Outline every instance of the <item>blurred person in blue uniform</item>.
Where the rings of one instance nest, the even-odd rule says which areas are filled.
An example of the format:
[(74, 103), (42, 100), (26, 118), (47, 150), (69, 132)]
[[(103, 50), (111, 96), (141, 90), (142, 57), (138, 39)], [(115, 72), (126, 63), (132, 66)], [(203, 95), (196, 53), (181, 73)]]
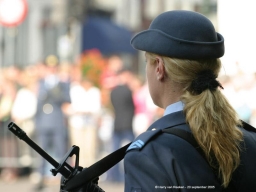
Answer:
[[(45, 73), (44, 77), (40, 80), (38, 84), (37, 103), (37, 110), (35, 116), (35, 127), (36, 137), (40, 146), (52, 156), (57, 160), (61, 160), (64, 156), (67, 151), (68, 143), (68, 137), (66, 117), (65, 116), (63, 110), (64, 105), (70, 103), (70, 84), (68, 80), (63, 81), (58, 75), (58, 59), (54, 56), (47, 56), (45, 63)], [(42, 177), (41, 184), (40, 182), (39, 189), (43, 187), (44, 180), (49, 173), (48, 167), (48, 163), (43, 159), (41, 165), (40, 163), (39, 171)]]
[[(162, 13), (154, 19), (148, 29), (134, 36), (130, 44), (136, 49), (145, 51), (146, 71), (150, 94), (154, 103), (161, 108), (165, 109), (164, 116), (152, 124), (147, 131), (138, 136), (129, 147), (124, 159), (125, 177), (125, 192), (146, 191), (188, 191), (198, 188), (202, 191), (223, 191), (256, 191), (256, 168), (255, 164), (256, 158), (256, 134), (243, 129), (237, 114), (220, 90), (221, 86), (220, 82), (216, 80), (221, 67), (220, 57), (224, 56), (224, 39), (221, 34), (216, 32), (211, 21), (199, 13), (188, 11), (175, 10)], [(202, 151), (203, 156), (187, 141), (172, 134), (163, 133), (160, 131), (167, 128), (174, 128), (187, 131), (192, 134)]]

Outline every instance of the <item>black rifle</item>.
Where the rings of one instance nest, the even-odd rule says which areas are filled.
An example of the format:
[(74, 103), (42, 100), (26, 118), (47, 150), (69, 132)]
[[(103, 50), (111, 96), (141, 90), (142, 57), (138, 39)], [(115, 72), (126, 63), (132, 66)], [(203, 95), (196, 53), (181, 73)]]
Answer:
[[(53, 176), (55, 176), (59, 173), (62, 175), (60, 187), (60, 192), (105, 192), (97, 185), (98, 177), (93, 176), (85, 178), (85, 180), (78, 182), (76, 181), (75, 176), (80, 176), (79, 173), (81, 173), (86, 174), (85, 169), (84, 169), (80, 166), (79, 165), (79, 147), (74, 145), (71, 148), (66, 154), (61, 162), (59, 163), (55, 160), (47, 153), (40, 147), (30, 139), (22, 129), (15, 124), (16, 123), (11, 122), (8, 126), (8, 129), (13, 133), (20, 139), (24, 141), (31, 147), (47, 161), (56, 169), (54, 169), (49, 170), (52, 172)], [(71, 166), (66, 162), (68, 158), (74, 156), (72, 155), (76, 155), (75, 164), (74, 168)]]
[[(51, 164), (56, 168), (51, 170), (54, 176), (59, 172), (62, 176), (61, 183), (60, 192), (104, 192), (97, 184), (97, 180), (100, 175), (104, 173), (124, 158), (127, 149), (131, 143), (128, 144), (105, 157), (89, 167), (85, 169), (79, 166), (79, 147), (75, 146), (72, 147), (60, 163), (57, 162), (27, 136), (25, 132), (14, 123), (10, 123), (8, 126), (9, 130), (22, 140), (23, 140), (29, 145)], [(161, 132), (173, 134), (185, 140), (189, 143), (196, 148), (198, 148), (198, 145), (191, 133), (181, 130), (172, 128), (172, 130), (168, 129), (161, 130), (163, 131)], [(66, 161), (68, 158), (73, 156), (75, 153), (76, 157), (75, 166), (71, 167)], [(247, 130), (251, 132), (256, 132), (255, 128), (245, 122), (242, 121), (243, 125), (242, 127)], [(205, 155), (198, 150), (203, 157)]]

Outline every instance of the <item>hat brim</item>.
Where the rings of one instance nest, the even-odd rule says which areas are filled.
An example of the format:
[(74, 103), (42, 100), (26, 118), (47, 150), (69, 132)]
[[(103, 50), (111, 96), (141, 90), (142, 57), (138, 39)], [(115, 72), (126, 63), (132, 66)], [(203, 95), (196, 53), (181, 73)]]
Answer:
[(221, 58), (224, 54), (224, 39), (222, 35), (218, 33), (216, 33), (218, 41), (214, 42), (206, 42), (190, 41), (176, 38), (169, 35), (159, 30), (155, 29), (149, 29), (139, 33), (133, 37), (131, 41), (131, 45), (136, 49), (149, 52), (154, 53), (165, 56), (177, 58), (190, 59), (194, 60), (199, 59)]

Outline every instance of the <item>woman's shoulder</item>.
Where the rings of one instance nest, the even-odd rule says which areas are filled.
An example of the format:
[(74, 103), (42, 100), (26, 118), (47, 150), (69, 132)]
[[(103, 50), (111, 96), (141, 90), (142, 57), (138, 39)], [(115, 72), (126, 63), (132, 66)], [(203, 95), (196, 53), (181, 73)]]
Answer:
[(237, 192), (238, 191), (256, 191), (256, 182), (255, 184), (256, 176), (256, 168), (255, 164), (256, 160), (256, 132), (250, 131), (243, 128), (240, 129), (243, 133), (243, 141), (241, 142), (240, 149), (240, 164), (238, 167), (234, 172), (232, 176), (232, 179), (230, 184), (231, 188), (235, 188)]

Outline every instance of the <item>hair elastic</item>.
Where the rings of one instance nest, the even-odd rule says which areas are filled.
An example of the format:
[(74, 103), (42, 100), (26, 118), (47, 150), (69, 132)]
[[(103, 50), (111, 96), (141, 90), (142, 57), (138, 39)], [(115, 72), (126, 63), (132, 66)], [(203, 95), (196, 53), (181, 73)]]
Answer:
[(214, 74), (212, 70), (204, 70), (200, 72), (199, 72), (196, 79), (193, 80), (189, 88), (189, 91), (194, 94), (200, 94), (204, 91), (208, 89), (212, 91), (216, 90), (217, 87), (224, 89), (222, 85), (216, 80), (217, 76)]

